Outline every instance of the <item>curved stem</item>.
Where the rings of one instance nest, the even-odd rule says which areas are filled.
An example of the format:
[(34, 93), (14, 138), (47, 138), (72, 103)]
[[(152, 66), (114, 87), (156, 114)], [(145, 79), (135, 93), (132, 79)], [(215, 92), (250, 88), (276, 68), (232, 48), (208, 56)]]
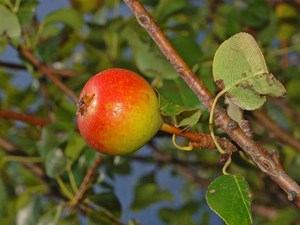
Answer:
[(227, 92), (227, 89), (226, 89), (222, 90), (222, 91), (218, 93), (213, 102), (210, 113), (209, 120), (209, 124), (210, 134), (218, 151), (221, 153), (219, 154), (225, 154), (225, 152), (219, 144), (216, 138), (213, 127), (213, 123), (214, 113), (215, 107), (219, 98), (225, 93)]
[(176, 139), (176, 134), (173, 134), (172, 137), (172, 142), (174, 146), (180, 150), (186, 151), (190, 151), (193, 150), (193, 146), (190, 144), (187, 146), (181, 146), (177, 144)]

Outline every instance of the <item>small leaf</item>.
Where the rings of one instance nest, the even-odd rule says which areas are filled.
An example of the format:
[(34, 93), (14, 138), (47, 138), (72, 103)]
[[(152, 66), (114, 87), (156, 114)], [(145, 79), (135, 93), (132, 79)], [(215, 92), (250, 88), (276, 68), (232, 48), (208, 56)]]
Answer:
[(46, 172), (46, 173), (49, 177), (54, 178), (64, 172), (67, 164), (67, 160), (63, 153), (61, 149), (57, 149), (50, 151), (47, 155), (45, 164)]
[(207, 201), (211, 209), (217, 213), (225, 222), (228, 225), (247, 225), (252, 224), (252, 217), (250, 209), (251, 199), (251, 194), (247, 183), (241, 175), (224, 175), (219, 177), (212, 182), (208, 188), (206, 195)]
[(54, 23), (62, 23), (66, 25), (67, 25), (75, 30), (80, 29), (83, 25), (84, 22), (81, 15), (75, 10), (70, 8), (64, 8), (66, 9), (61, 9), (49, 14), (44, 20), (42, 26), (45, 26)]
[(219, 47), (214, 57), (213, 70), (214, 81), (217, 83), (220, 88), (227, 89), (227, 94), (231, 101), (242, 109), (253, 110), (262, 106), (266, 100), (266, 95), (277, 97), (285, 95), (286, 91), (283, 85), (270, 73), (269, 73), (262, 53), (254, 38), (250, 35), (246, 33), (238, 33), (227, 40)]
[(47, 153), (54, 149), (59, 145), (60, 141), (56, 136), (55, 134), (55, 130), (54, 126), (50, 124), (49, 126), (44, 127), (42, 131), (40, 140), (37, 142), (37, 146), (39, 153), (42, 157), (46, 157)]
[(172, 80), (177, 78), (179, 76), (175, 70), (163, 55), (157, 46), (153, 46), (149, 43), (145, 41), (140, 39), (136, 32), (129, 29), (125, 31), (127, 35), (129, 44), (133, 49), (135, 54), (134, 55), (136, 64), (139, 70), (146, 76), (152, 78), (159, 77), (163, 79), (168, 79)]
[(0, 27), (0, 50), (4, 48), (7, 42), (11, 40), (11, 39), (14, 41), (18, 40), (21, 34), (21, 27), (17, 16), (7, 8), (3, 5), (0, 5), (0, 22), (1, 20)]
[(81, 152), (82, 152), (83, 148), (87, 145), (79, 133), (72, 133), (72, 135), (68, 138), (68, 142), (64, 152), (66, 156), (74, 160), (76, 160)]
[(160, 112), (161, 114), (164, 118), (165, 122), (171, 123), (173, 125), (177, 127), (183, 127), (187, 126), (191, 127), (195, 125), (199, 120), (201, 115), (201, 111), (200, 109), (182, 106), (175, 104), (160, 96)]
[[(179, 76), (177, 79), (173, 80), (163, 80), (163, 82), (162, 86), (156, 87), (159, 93), (170, 101), (176, 103), (174, 104), (182, 105), (190, 107), (196, 107), (200, 106), (199, 100), (193, 92), (183, 80)], [(210, 83), (213, 80), (211, 79)], [(210, 76), (211, 78), (211, 73)]]

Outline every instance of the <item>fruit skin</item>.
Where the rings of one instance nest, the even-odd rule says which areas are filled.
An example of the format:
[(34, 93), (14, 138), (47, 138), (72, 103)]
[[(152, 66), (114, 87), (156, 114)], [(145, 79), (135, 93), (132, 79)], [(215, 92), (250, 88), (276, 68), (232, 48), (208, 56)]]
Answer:
[(112, 68), (99, 73), (92, 77), (84, 86), (80, 95), (80, 99), (78, 105), (77, 117), (79, 130), (88, 145), (100, 152), (109, 155), (123, 155), (137, 150), (149, 141), (156, 133), (162, 125), (162, 120), (158, 110), (159, 105), (157, 95), (150, 85), (139, 75), (131, 71), (118, 68)]

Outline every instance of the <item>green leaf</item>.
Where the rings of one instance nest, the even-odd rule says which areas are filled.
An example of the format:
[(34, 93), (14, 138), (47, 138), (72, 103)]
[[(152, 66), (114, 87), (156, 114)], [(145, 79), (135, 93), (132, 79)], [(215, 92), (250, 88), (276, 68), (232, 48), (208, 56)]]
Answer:
[(67, 162), (67, 160), (63, 153), (61, 149), (57, 149), (50, 151), (47, 155), (45, 164), (46, 172), (46, 173), (49, 177), (54, 178), (64, 172), (66, 168)]
[(177, 1), (171, 0), (160, 0), (158, 5), (157, 8), (156, 15), (158, 16), (154, 17), (158, 19), (156, 20), (163, 20), (177, 11), (181, 10), (187, 5), (188, 1), (186, 0), (175, 0)]
[(89, 197), (90, 200), (95, 204), (99, 206), (104, 208), (112, 213), (114, 216), (119, 217), (121, 216), (121, 205), (119, 200), (115, 194), (116, 193), (111, 192), (107, 192), (105, 193), (101, 193), (96, 195), (90, 196)]
[(74, 133), (76, 132), (72, 133), (68, 139), (68, 142), (64, 152), (65, 152), (65, 155), (69, 158), (75, 160), (79, 157), (79, 155), (87, 144), (85, 142), (79, 133)]
[(201, 48), (199, 46), (196, 42), (191, 36), (187, 36), (181, 35), (182, 36), (177, 36), (173, 39), (171, 41), (174, 47), (187, 64), (192, 68), (195, 64), (199, 64), (203, 55)]
[(76, 30), (80, 29), (83, 25), (84, 22), (82, 17), (76, 10), (69, 8), (63, 8), (65, 9), (61, 9), (49, 14), (44, 20), (42, 24), (43, 27), (53, 23), (62, 23)]
[(21, 27), (17, 16), (7, 8), (3, 5), (0, 5), (0, 22), (1, 20), (0, 27), (0, 51), (4, 48), (9, 41), (13, 41), (13, 42), (17, 41), (20, 37), (21, 33)]
[(163, 80), (163, 82), (162, 86), (156, 88), (158, 89), (159, 94), (175, 104), (182, 105), (190, 107), (196, 107), (200, 106), (199, 100), (193, 92), (187, 85), (179, 76), (177, 79), (171, 80)]
[(159, 77), (162, 79), (171, 79), (171, 80), (175, 79), (179, 76), (175, 70), (160, 51), (157, 46), (154, 46), (149, 42), (140, 39), (136, 32), (130, 29), (125, 30), (125, 35), (127, 38), (130, 46), (133, 48), (135, 61), (138, 68), (145, 76), (152, 78)]
[(206, 194), (206, 198), (210, 208), (214, 211), (224, 220), (227, 225), (247, 225), (252, 224), (252, 217), (250, 209), (251, 199), (251, 194), (247, 183), (241, 175), (224, 175), (214, 180), (209, 186)]
[(36, 10), (37, 7), (39, 3), (37, 0), (28, 0), (26, 1), (21, 1), (19, 9), (17, 13), (19, 19), (21, 24), (26, 24), (31, 22), (34, 17)]
[(196, 108), (187, 107), (178, 105), (171, 102), (164, 98), (164, 97), (160, 96), (160, 112), (161, 114), (164, 118), (165, 122), (171, 123), (173, 125), (177, 127), (183, 127), (187, 126), (191, 127), (195, 125), (199, 120), (201, 116), (201, 110)]
[(39, 153), (42, 157), (46, 157), (47, 154), (52, 150), (53, 150), (59, 145), (60, 141), (56, 136), (55, 133), (55, 126), (54, 126), (51, 124), (45, 127), (44, 127), (41, 133), (41, 138), (37, 143), (37, 145)]
[(238, 33), (221, 44), (215, 55), (213, 65), (213, 72), (214, 80), (218, 85), (221, 88), (226, 91), (228, 96), (233, 103), (243, 109), (250, 110), (256, 109), (262, 106), (266, 100), (266, 95), (277, 97), (285, 95), (286, 91), (283, 85), (270, 73), (269, 73), (262, 53), (254, 38), (250, 34), (244, 33)]
[(247, 9), (242, 11), (242, 15), (243, 15), (240, 19), (246, 24), (256, 28), (259, 28), (263, 26), (263, 29), (269, 21), (270, 15), (272, 13), (272, 9), (268, 3), (260, 0), (253, 0), (248, 4), (248, 8)]

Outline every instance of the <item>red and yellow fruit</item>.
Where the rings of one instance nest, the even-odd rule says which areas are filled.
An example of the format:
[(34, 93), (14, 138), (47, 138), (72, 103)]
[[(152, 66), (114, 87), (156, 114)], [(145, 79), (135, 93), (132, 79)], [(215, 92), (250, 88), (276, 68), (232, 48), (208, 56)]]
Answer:
[(137, 150), (149, 141), (156, 133), (162, 125), (162, 120), (158, 110), (158, 101), (156, 93), (148, 83), (140, 76), (132, 71), (116, 68), (112, 68), (99, 73), (92, 77), (85, 85), (82, 90), (78, 104), (77, 116), (79, 129), (81, 134), (87, 143), (93, 148), (102, 153), (110, 155), (123, 155)]

